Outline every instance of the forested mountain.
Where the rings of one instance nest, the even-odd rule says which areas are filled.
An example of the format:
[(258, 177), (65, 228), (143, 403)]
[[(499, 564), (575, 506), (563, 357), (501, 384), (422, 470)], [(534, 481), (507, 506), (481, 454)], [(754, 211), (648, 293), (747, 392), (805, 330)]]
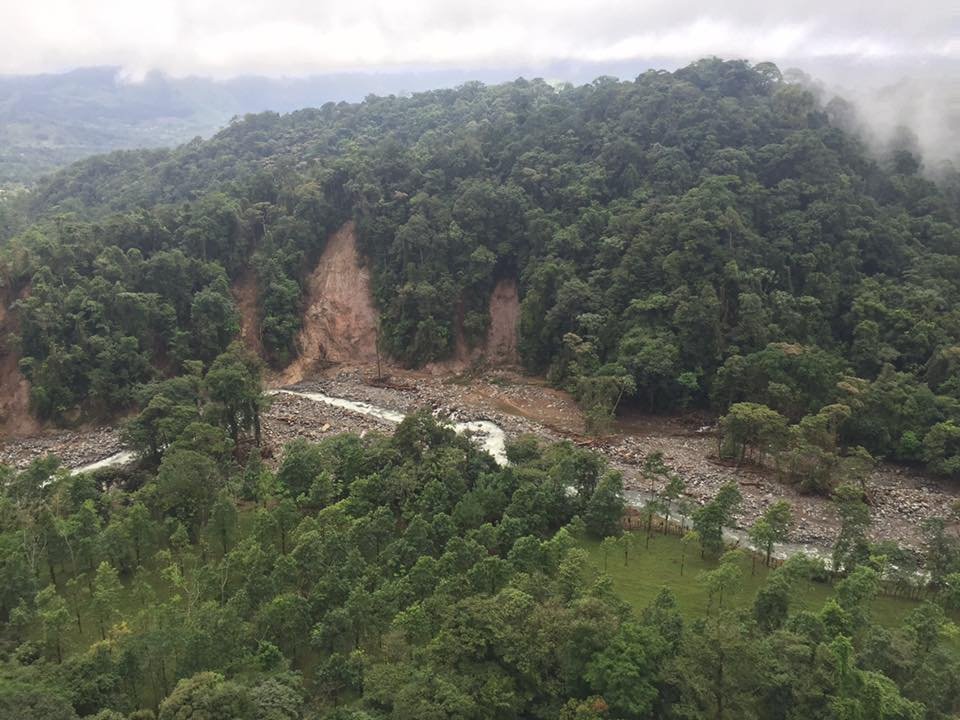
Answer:
[[(290, 78), (243, 76), (220, 80), (204, 77), (175, 77), (156, 71), (137, 78), (119, 67), (87, 67), (63, 73), (0, 77), (0, 195), (7, 186), (32, 185), (40, 176), (80, 159), (113, 150), (173, 146), (200, 136), (208, 137), (226, 125), (233, 116), (262, 111), (288, 112), (329, 102), (357, 102), (370, 94), (391, 95), (457, 85), (467, 80), (502, 81), (524, 73), (506, 68), (472, 70), (392, 70), (385, 72), (345, 72)], [(634, 72), (635, 62), (628, 67), (616, 63), (568, 65), (560, 63), (543, 69), (551, 75), (584, 81), (606, 72)]]
[(656, 411), (752, 403), (730, 443), (742, 453), (761, 445), (786, 452), (797, 473), (856, 448), (954, 474), (960, 464), (960, 390), (955, 367), (960, 354), (958, 182), (949, 175), (938, 185), (922, 177), (919, 159), (903, 148), (877, 159), (847, 130), (851, 109), (839, 100), (822, 107), (804, 87), (784, 82), (775, 66), (705, 60), (672, 73), (649, 71), (630, 83), (604, 78), (578, 88), (523, 80), (492, 87), (477, 85), (290, 113), (247, 116), (212, 138), (169, 150), (122, 152), (83, 161), (45, 180), (19, 209), (31, 226), (4, 244), (3, 276), (14, 291), (30, 290), (18, 303), (23, 370), (32, 382), (35, 412), (61, 419), (75, 410), (107, 412), (130, 406), (137, 383), (179, 372), (187, 359), (211, 360), (238, 332), (228, 285), (249, 265), (257, 271), (264, 348), (272, 365), (284, 366), (295, 353), (304, 277), (331, 231), (356, 218), (361, 249), (372, 269), (384, 351), (402, 364), (417, 365), (450, 355), (459, 329), (470, 343), (484, 336), (487, 297), (498, 278), (517, 277), (522, 301), (519, 344), (525, 366), (576, 392), (599, 427), (623, 398)]
[[(137, 462), (96, 472), (69, 473), (48, 457), (19, 470), (0, 466), (0, 717), (46, 720), (733, 720), (947, 720), (960, 710), (956, 614), (960, 606), (960, 542), (944, 518), (923, 524), (925, 574), (916, 573), (917, 554), (869, 539), (870, 509), (857, 482), (876, 455), (919, 464), (950, 477), (960, 476), (960, 185), (947, 174), (935, 185), (905, 147), (875, 158), (853, 133), (849, 106), (819, 102), (768, 64), (705, 60), (672, 73), (649, 72), (628, 83), (606, 78), (578, 87), (523, 80), (242, 118), (212, 138), (172, 149), (114, 153), (74, 164), (0, 209), (4, 341), (0, 381), (23, 371), (34, 414), (60, 424), (130, 412), (122, 433)], [(790, 505), (773, 502), (748, 531), (754, 560), (724, 549), (724, 535), (742, 498), (732, 482), (697, 509), (684, 501), (684, 480), (654, 452), (637, 468), (657, 492), (645, 508), (646, 537), (623, 531), (624, 481), (598, 455), (568, 442), (548, 445), (526, 436), (508, 443), (503, 465), (425, 410), (406, 418), (389, 437), (375, 432), (293, 441), (271, 460), (261, 448), (262, 360), (281, 370), (295, 357), (308, 275), (334, 232), (352, 222), (372, 279), (383, 352), (410, 367), (450, 356), (459, 339), (478, 344), (487, 328), (490, 291), (506, 278), (520, 285), (519, 349), (525, 367), (574, 392), (598, 432), (625, 401), (658, 413), (699, 408), (720, 415), (721, 451), (742, 461), (774, 458), (780, 475), (808, 491), (832, 493), (839, 520), (832, 567), (801, 555), (768, 572), (771, 547), (789, 536)], [(697, 606), (666, 588), (649, 604), (628, 604), (606, 571), (664, 551), (651, 539), (654, 517), (681, 511), (694, 522), (662, 569), (674, 581), (697, 564)], [(240, 317), (231, 289), (254, 276), (263, 359), (237, 343)], [(875, 623), (876, 595), (893, 584), (908, 593), (896, 618)], [(733, 602), (747, 577), (755, 583), (745, 602)]]
[(31, 184), (42, 175), (85, 157), (120, 149), (172, 146), (217, 132), (235, 115), (266, 110), (285, 112), (334, 100), (358, 101), (371, 92), (382, 94), (420, 89), (463, 81), (448, 73), (338, 74), (295, 79), (273, 79), (262, 77), (241, 77), (223, 81), (196, 77), (174, 78), (155, 71), (142, 78), (128, 78), (120, 67), (92, 67), (59, 74), (27, 76), (0, 76), (0, 191), (5, 184)]
[[(157, 147), (182, 143), (197, 135), (209, 135), (224, 125), (240, 108), (225, 88), (218, 89), (211, 83), (172, 80), (155, 74), (138, 83), (119, 80), (120, 68), (90, 68), (57, 75), (23, 76), (0, 76), (0, 184), (30, 184), (43, 174), (90, 155), (131, 147)], [(247, 106), (247, 110), (261, 110), (268, 106)]]

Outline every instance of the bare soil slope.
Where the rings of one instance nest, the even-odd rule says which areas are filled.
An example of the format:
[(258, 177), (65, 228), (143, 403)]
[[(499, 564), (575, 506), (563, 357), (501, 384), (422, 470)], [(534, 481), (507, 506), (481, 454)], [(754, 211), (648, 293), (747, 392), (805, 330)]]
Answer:
[(519, 361), (517, 346), (517, 333), (520, 310), (518, 290), (516, 280), (512, 279), (501, 279), (494, 288), (489, 304), (490, 323), (485, 345), (484, 356), (489, 363), (496, 365), (516, 365)]
[(8, 291), (2, 291), (0, 295), (0, 435), (12, 437), (20, 437), (36, 433), (40, 426), (29, 410), (30, 383), (20, 372), (18, 365), (19, 355), (11, 345), (9, 337), (19, 331), (16, 316), (9, 308), (16, 298)]
[(303, 327), (298, 339), (300, 355), (284, 372), (281, 379), (282, 383), (295, 383), (308, 376), (325, 363), (332, 362), (366, 363), (375, 362), (378, 315), (373, 303), (369, 270), (361, 265), (357, 248), (354, 222), (348, 222), (329, 238), (323, 253), (308, 281), (306, 309), (303, 320)]
[(249, 266), (237, 280), (231, 289), (240, 317), (240, 339), (248, 350), (262, 357), (263, 353), (260, 332), (258, 300), (258, 289), (255, 272)]
[(437, 376), (462, 372), (473, 366), (482, 364), (495, 367), (509, 367), (519, 365), (519, 356), (517, 348), (517, 337), (520, 307), (516, 280), (511, 277), (498, 281), (491, 294), (488, 305), (489, 323), (486, 337), (483, 343), (471, 349), (468, 347), (463, 328), (463, 306), (458, 308), (455, 326), (454, 351), (451, 358), (429, 363), (421, 369), (427, 374)]

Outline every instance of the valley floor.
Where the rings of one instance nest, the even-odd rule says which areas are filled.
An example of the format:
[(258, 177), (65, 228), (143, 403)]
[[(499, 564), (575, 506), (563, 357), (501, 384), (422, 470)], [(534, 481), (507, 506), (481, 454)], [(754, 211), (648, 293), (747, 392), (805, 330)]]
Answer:
[[(800, 495), (791, 487), (778, 482), (773, 471), (733, 467), (717, 462), (714, 428), (702, 426), (702, 417), (669, 417), (629, 414), (617, 421), (611, 434), (600, 439), (585, 436), (582, 416), (570, 395), (544, 385), (542, 381), (506, 369), (463, 375), (392, 370), (388, 381), (375, 385), (376, 367), (340, 365), (295, 385), (296, 389), (321, 391), (329, 395), (356, 400), (404, 413), (427, 407), (455, 421), (486, 419), (497, 423), (511, 439), (530, 432), (548, 441), (567, 439), (602, 453), (624, 475), (626, 488), (644, 491), (654, 490), (639, 472), (645, 457), (652, 452), (662, 452), (666, 462), (685, 478), (689, 499), (698, 502), (711, 498), (722, 484), (731, 480), (737, 483), (745, 499), (737, 523), (747, 527), (771, 502), (784, 497), (794, 506), (795, 522), (792, 541), (826, 547), (832, 544), (838, 525), (831, 503), (824, 498)], [(898, 466), (880, 464), (869, 479), (873, 496), (874, 536), (918, 547), (920, 526), (924, 518), (947, 513), (960, 494), (942, 482)], [(264, 416), (264, 437), (270, 453), (277, 456), (285, 443), (297, 436), (315, 440), (332, 433), (390, 431), (391, 423), (292, 395), (278, 393)], [(121, 448), (117, 429), (101, 427), (84, 430), (56, 430), (0, 444), (0, 462), (21, 466), (46, 453), (58, 454), (67, 467), (78, 467), (113, 454)]]

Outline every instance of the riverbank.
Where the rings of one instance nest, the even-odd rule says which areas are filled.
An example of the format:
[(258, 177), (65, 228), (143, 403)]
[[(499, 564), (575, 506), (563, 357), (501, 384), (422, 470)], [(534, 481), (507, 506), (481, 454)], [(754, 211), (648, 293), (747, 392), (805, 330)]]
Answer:
[[(778, 483), (773, 473), (718, 464), (709, 458), (716, 448), (712, 429), (703, 427), (702, 418), (631, 416), (617, 423), (611, 436), (591, 439), (583, 434), (583, 416), (570, 396), (511, 370), (497, 370), (481, 374), (439, 375), (394, 370), (389, 383), (373, 384), (371, 368), (340, 366), (271, 395), (271, 406), (263, 414), (263, 435), (270, 463), (278, 463), (284, 445), (297, 436), (316, 441), (336, 433), (390, 432), (402, 415), (425, 408), (457, 424), (480, 423), (480, 442), (487, 442), (494, 426), (503, 433), (498, 443), (530, 433), (549, 442), (567, 439), (593, 448), (624, 474), (626, 488), (636, 497), (659, 490), (641, 475), (642, 462), (651, 452), (662, 452), (666, 463), (682, 475), (687, 484), (687, 499), (696, 505), (710, 499), (725, 482), (736, 482), (745, 500), (735, 522), (741, 529), (749, 526), (772, 502), (784, 498), (793, 505), (795, 520), (792, 536), (794, 543), (815, 546), (821, 553), (832, 545), (839, 522), (831, 504), (826, 498), (799, 495), (792, 487)], [(930, 478), (894, 466), (882, 465), (868, 479), (875, 495), (873, 537), (892, 540), (915, 548), (921, 545), (920, 526), (924, 518), (946, 513), (958, 497), (956, 491)], [(20, 468), (45, 453), (58, 454), (66, 467), (76, 468), (108, 458), (122, 449), (116, 428), (101, 427), (85, 431), (49, 431), (39, 436), (0, 444), (0, 461)], [(316, 401), (316, 394), (345, 401), (337, 405)], [(366, 402), (366, 408), (351, 405)]]

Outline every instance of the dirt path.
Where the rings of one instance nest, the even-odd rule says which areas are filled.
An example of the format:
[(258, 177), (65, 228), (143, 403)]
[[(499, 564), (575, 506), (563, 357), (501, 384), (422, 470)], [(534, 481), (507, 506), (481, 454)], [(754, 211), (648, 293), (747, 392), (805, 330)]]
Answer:
[(303, 326), (298, 339), (300, 355), (278, 378), (282, 384), (297, 383), (323, 364), (331, 362), (374, 362), (376, 358), (378, 315), (373, 303), (369, 270), (362, 266), (356, 245), (355, 225), (351, 220), (330, 237), (316, 267), (309, 277)]

